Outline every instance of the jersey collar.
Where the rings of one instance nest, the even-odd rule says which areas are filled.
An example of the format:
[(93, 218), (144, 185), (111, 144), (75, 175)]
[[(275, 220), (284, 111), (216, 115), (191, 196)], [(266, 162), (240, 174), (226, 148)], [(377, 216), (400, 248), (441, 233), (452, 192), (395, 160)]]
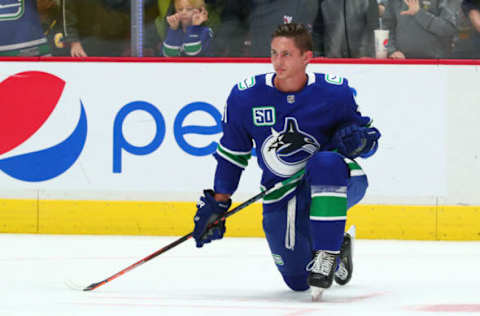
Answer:
[[(265, 75), (266, 85), (271, 87), (274, 88), (274, 80), (275, 74), (273, 71), (272, 73), (268, 73)], [(315, 83), (316, 79), (315, 74), (310, 72), (306, 72), (308, 78), (307, 85), (308, 86)]]

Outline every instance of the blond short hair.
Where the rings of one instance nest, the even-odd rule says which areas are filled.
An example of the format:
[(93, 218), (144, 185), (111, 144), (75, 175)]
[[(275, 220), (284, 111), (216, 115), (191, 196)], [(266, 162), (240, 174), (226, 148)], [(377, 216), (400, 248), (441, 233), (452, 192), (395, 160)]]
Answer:
[[(196, 9), (201, 9), (199, 8), (205, 7), (205, 1), (203, 0), (187, 0), (190, 4), (190, 5)], [(174, 0), (174, 4), (175, 8), (177, 8), (179, 3), (182, 0)]]

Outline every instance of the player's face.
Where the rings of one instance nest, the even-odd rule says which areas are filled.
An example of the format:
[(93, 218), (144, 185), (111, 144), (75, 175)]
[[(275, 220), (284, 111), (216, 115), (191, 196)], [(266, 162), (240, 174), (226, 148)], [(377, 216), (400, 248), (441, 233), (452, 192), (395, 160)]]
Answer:
[(306, 67), (311, 57), (311, 52), (309, 51), (302, 53), (295, 43), (293, 39), (285, 37), (275, 37), (271, 43), (271, 61), (278, 79), (286, 79), (295, 77), (300, 75), (304, 75)]

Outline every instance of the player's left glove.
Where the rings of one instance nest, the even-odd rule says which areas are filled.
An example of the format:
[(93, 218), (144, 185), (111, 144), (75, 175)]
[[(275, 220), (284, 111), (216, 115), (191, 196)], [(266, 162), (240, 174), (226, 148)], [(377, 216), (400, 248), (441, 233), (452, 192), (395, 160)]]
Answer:
[(196, 247), (201, 248), (206, 243), (208, 243), (214, 240), (223, 238), (226, 229), (225, 226), (225, 221), (220, 221), (215, 225), (208, 229), (208, 226), (222, 216), (226, 212), (227, 212), (231, 205), (231, 200), (224, 202), (219, 202), (214, 199), (214, 190), (204, 190), (204, 194), (197, 203), (197, 211), (194, 218), (195, 227), (193, 233), (193, 237), (196, 242)]
[(332, 140), (334, 145), (338, 151), (338, 152), (347, 157), (353, 159), (360, 156), (361, 157), (366, 158), (374, 154), (378, 146), (378, 142), (377, 142), (381, 135), (377, 128), (371, 127), (361, 127), (356, 124), (352, 124), (339, 128), (334, 134)]

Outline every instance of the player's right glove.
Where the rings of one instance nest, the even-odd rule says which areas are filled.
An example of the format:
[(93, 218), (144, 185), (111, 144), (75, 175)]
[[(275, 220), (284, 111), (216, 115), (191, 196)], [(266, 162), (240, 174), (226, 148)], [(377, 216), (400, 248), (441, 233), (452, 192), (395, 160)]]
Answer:
[(231, 199), (225, 202), (219, 202), (214, 199), (214, 190), (204, 190), (204, 195), (200, 197), (200, 199), (197, 204), (197, 211), (194, 218), (195, 227), (193, 233), (193, 237), (196, 242), (196, 247), (201, 248), (206, 243), (208, 243), (214, 240), (223, 238), (226, 229), (225, 226), (225, 221), (220, 221), (215, 225), (208, 229), (208, 226), (222, 216), (226, 212), (227, 212), (231, 205)]
[(340, 127), (333, 135), (333, 143), (339, 153), (349, 158), (353, 159), (360, 156), (366, 158), (372, 155), (376, 150), (378, 146), (377, 140), (379, 139), (381, 135), (377, 128), (371, 127), (362, 127), (355, 124)]

